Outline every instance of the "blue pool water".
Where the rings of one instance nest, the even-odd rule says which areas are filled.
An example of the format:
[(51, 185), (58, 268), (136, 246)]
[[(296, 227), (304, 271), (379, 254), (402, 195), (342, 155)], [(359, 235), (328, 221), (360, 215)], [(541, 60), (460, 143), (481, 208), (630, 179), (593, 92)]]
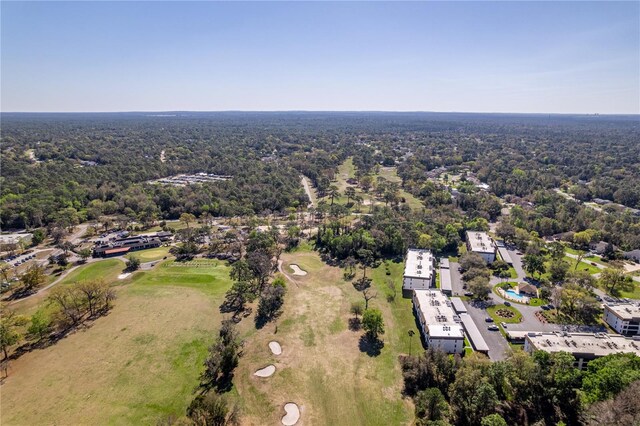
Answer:
[(524, 299), (523, 298), (523, 296), (515, 292), (514, 290), (510, 289), (505, 291), (508, 295), (518, 300)]

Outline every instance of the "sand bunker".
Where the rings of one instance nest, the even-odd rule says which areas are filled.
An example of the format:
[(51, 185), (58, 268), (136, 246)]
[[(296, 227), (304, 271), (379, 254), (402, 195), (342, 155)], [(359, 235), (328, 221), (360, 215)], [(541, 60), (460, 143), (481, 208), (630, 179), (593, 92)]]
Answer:
[(276, 369), (277, 368), (273, 365), (268, 365), (268, 366), (258, 370), (253, 374), (259, 377), (269, 377), (275, 373)]
[(286, 414), (281, 421), (283, 425), (287, 426), (291, 426), (295, 425), (298, 421), (300, 417), (300, 411), (298, 407), (295, 403), (287, 403), (284, 407)]
[(298, 265), (294, 264), (289, 265), (294, 272), (293, 273), (294, 275), (305, 276), (307, 275), (307, 272), (301, 269)]
[(125, 273), (118, 275), (118, 279), (124, 279), (131, 275), (131, 273)]
[(282, 349), (280, 344), (279, 343), (275, 341), (271, 341), (270, 343), (269, 341), (269, 347), (271, 351), (274, 355), (279, 355), (282, 353)]

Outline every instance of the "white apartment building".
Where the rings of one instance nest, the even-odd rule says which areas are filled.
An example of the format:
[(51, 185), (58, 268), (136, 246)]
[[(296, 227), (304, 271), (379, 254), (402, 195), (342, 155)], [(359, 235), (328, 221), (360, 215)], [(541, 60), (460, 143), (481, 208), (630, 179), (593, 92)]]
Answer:
[(574, 366), (580, 369), (584, 369), (589, 361), (606, 355), (618, 353), (634, 353), (640, 357), (640, 339), (627, 337), (615, 334), (599, 333), (537, 332), (528, 332), (525, 337), (525, 345), (524, 349), (530, 353), (539, 350), (545, 351), (550, 353), (557, 352), (569, 352), (576, 358)]
[(624, 303), (621, 304), (617, 304), (605, 305), (604, 312), (604, 318), (607, 323), (608, 324), (619, 333), (625, 335), (640, 335), (640, 304)]
[(464, 332), (459, 318), (455, 313), (448, 298), (439, 290), (413, 290), (413, 299), (414, 311), (420, 325), (421, 332), (428, 347), (438, 348), (449, 354), (461, 354), (464, 350)]
[(495, 261), (496, 257), (496, 248), (491, 238), (486, 232), (472, 231), (466, 231), (466, 244), (468, 252), (473, 252), (479, 254), (486, 262), (491, 263)]
[(435, 286), (435, 258), (429, 250), (409, 249), (407, 253), (403, 278), (403, 295), (408, 298), (411, 294), (411, 291), (419, 289), (428, 289)]

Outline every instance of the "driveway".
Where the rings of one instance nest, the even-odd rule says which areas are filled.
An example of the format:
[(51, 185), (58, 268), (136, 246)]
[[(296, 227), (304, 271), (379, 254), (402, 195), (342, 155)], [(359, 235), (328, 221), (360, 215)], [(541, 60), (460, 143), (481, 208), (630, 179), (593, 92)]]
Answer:
[(505, 359), (508, 351), (510, 347), (507, 341), (499, 331), (489, 331), (487, 328), (489, 324), (485, 322), (485, 319), (488, 315), (483, 307), (473, 302), (469, 302), (465, 301), (464, 304), (467, 308), (469, 314), (473, 320), (484, 339), (490, 349), (488, 354), (491, 360), (497, 361)]
[(517, 274), (516, 280), (519, 282), (525, 281), (527, 275), (523, 268), (522, 261), (522, 255), (517, 254), (517, 250), (507, 247), (507, 250), (512, 260), (514, 268)]
[(460, 267), (459, 263), (455, 262), (450, 262), (450, 271), (452, 287), (452, 296), (459, 296), (463, 295), (465, 291), (463, 288), (463, 283), (462, 279), (461, 274), (458, 269)]

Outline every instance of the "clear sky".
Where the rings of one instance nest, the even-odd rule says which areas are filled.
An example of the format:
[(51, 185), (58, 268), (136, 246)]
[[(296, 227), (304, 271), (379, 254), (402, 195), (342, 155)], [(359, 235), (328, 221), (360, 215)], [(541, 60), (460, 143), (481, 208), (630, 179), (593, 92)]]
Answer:
[(1, 2), (1, 111), (65, 111), (272, 110), (352, 110), (599, 113), (640, 113), (640, 2), (476, 2), (280, 3), (164, 2)]

